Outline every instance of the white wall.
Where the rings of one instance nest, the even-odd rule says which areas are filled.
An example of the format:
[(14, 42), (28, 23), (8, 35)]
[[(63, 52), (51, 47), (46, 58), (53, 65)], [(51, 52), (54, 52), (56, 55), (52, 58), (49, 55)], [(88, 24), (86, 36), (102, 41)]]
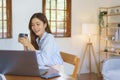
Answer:
[(102, 7), (108, 7), (120, 5), (120, 0), (99, 0), (99, 6)]
[(28, 31), (28, 27), (29, 19), (33, 13), (38, 12), (40, 12), (42, 10), (42, 6), (40, 5), (42, 5), (41, 0), (12, 0), (12, 25), (13, 29), (12, 30), (13, 38), (11, 39), (0, 39), (0, 49), (5, 49), (5, 50), (7, 49), (12, 50), (16, 50), (23, 49), (23, 46), (20, 44), (18, 42), (17, 37), (18, 39), (18, 34), (21, 32), (29, 33)]
[[(72, 37), (68, 38), (57, 38), (56, 40), (62, 51), (64, 51), (77, 55), (81, 58), (82, 57), (85, 45), (88, 40), (88, 38), (81, 35), (81, 25), (84, 21), (85, 22), (97, 23), (97, 17), (98, 7), (103, 5), (102, 0), (71, 0), (72, 2), (72, 19), (71, 23), (72, 27)], [(17, 38), (19, 33), (22, 32), (29, 33), (28, 28), (28, 26), (29, 20), (32, 14), (36, 12), (41, 12), (42, 10), (42, 0), (12, 0), (12, 14), (13, 34), (13, 38), (11, 39), (0, 39), (0, 49), (3, 50), (1, 49), (8, 50), (6, 49), (13, 50), (22, 50), (23, 48), (23, 47), (19, 42), (18, 44)], [(98, 42), (97, 37), (96, 37), (92, 39), (95, 48), (95, 52), (97, 56), (98, 54)], [(88, 64), (87, 60), (86, 60), (84, 65), (83, 65), (81, 73), (89, 72), (88, 71), (88, 66), (85, 66)], [(108, 3), (108, 0), (104, 0), (104, 2)], [(69, 70), (71, 70), (70, 68)], [(98, 59), (98, 56), (97, 57)], [(94, 67), (93, 68), (94, 70)]]

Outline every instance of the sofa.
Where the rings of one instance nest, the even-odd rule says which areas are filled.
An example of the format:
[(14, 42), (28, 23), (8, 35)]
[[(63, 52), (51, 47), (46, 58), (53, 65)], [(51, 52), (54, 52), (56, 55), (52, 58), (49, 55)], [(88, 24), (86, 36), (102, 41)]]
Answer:
[(105, 60), (103, 64), (102, 69), (103, 80), (120, 80), (120, 56), (113, 56), (109, 58), (110, 59)]

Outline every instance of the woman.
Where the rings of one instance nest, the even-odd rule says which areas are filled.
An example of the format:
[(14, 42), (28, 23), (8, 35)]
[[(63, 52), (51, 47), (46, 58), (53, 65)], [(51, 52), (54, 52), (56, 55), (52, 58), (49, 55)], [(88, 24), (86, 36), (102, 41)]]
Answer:
[(60, 55), (60, 52), (57, 45), (55, 41), (55, 39), (51, 33), (47, 18), (46, 17), (44, 14), (40, 13), (35, 13), (31, 18), (29, 23), (29, 27), (31, 39), (31, 43), (27, 37), (25, 38), (20, 38), (18, 39), (21, 44), (23, 44), (23, 46), (26, 46), (28, 50), (35, 51), (36, 51), (37, 58), (38, 62), (38, 65), (43, 66), (50, 66), (54, 68), (57, 68), (58, 70), (62, 68), (63, 61)]

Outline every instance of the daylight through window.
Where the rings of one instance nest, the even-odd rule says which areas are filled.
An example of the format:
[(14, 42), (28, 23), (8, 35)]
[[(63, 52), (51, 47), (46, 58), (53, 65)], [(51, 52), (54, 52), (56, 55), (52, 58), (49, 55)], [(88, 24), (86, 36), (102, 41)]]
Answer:
[(51, 30), (55, 37), (70, 37), (71, 35), (71, 0), (43, 0), (43, 13), (46, 15), (50, 25)]
[(11, 16), (12, 18), (11, 14), (12, 10), (11, 12), (11, 0), (0, 0), (0, 38), (11, 38), (12, 36), (11, 25), (12, 27), (12, 21), (11, 18), (12, 20)]

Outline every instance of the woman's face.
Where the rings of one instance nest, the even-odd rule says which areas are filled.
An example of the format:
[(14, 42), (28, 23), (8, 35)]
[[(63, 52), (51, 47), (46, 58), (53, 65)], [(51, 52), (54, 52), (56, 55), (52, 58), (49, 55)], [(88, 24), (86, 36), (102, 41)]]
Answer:
[(44, 32), (45, 32), (46, 24), (45, 22), (44, 24), (42, 20), (41, 22), (41, 20), (37, 18), (33, 18), (32, 20), (31, 27), (34, 33), (41, 38)]

